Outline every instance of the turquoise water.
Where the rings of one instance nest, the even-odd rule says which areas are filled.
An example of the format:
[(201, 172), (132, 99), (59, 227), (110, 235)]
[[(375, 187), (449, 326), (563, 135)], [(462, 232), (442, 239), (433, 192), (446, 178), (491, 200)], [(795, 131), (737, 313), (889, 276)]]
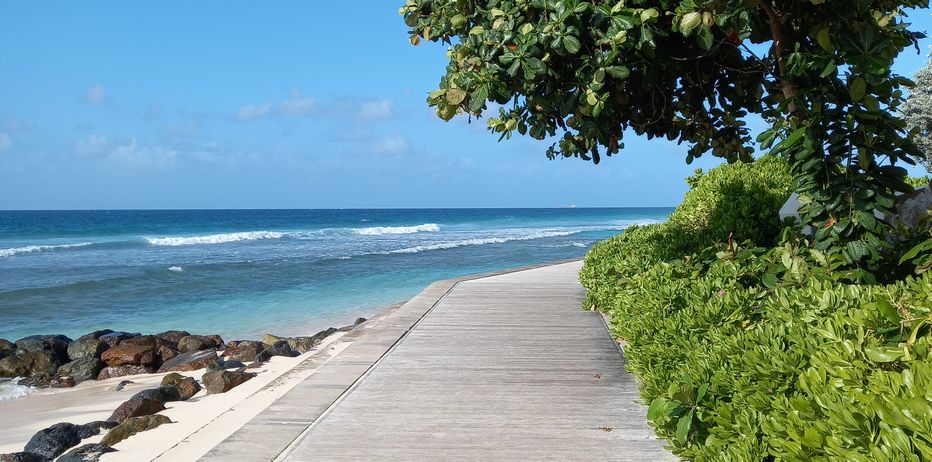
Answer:
[(566, 209), (275, 210), (97, 211), (0, 211), (0, 338), (14, 339), (33, 334), (60, 333), (73, 337), (102, 328), (148, 333), (172, 329), (221, 334), (225, 338), (254, 338), (268, 332), (284, 335), (312, 333), (332, 325), (344, 325), (385, 305), (410, 298), (434, 280), (480, 272), (583, 256), (590, 245), (633, 224), (663, 221), (672, 208)]

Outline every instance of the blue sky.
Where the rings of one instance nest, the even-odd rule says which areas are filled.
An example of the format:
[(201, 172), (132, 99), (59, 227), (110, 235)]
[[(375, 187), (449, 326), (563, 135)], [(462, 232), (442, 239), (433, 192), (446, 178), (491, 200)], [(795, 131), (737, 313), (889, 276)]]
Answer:
[[(501, 143), (479, 123), (439, 121), (425, 103), (426, 94), (436, 87), (445, 65), (444, 48), (436, 45), (411, 46), (397, 10), (401, 2), (356, 0), (324, 4), (317, 2), (149, 2), (59, 2), (5, 1), (0, 11), (0, 209), (205, 208), (530, 207), (563, 206), (670, 206), (678, 203), (686, 189), (683, 179), (696, 168), (717, 164), (711, 156), (686, 166), (684, 148), (671, 143), (626, 137), (626, 151), (597, 165), (574, 159), (548, 161), (543, 154), (548, 144), (521, 137)], [(926, 57), (911, 50), (898, 61), (896, 70), (908, 76), (923, 66)], [(917, 30), (932, 30), (932, 18), (926, 10), (911, 15)], [(922, 43), (923, 55), (932, 42)]]

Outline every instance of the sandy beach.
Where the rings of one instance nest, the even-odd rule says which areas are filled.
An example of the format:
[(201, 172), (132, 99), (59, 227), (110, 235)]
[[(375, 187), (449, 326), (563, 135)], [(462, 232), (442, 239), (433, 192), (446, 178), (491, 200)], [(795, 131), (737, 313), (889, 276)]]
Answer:
[[(196, 460), (259, 413), (350, 345), (355, 337), (374, 325), (400, 305), (392, 305), (381, 310), (366, 322), (347, 332), (335, 332), (309, 351), (296, 357), (276, 356), (249, 372), (257, 372), (257, 376), (225, 393), (209, 395), (203, 389), (189, 400), (165, 403), (167, 409), (159, 413), (171, 418), (172, 423), (133, 436), (116, 444), (116, 452), (104, 454), (101, 461)], [(37, 431), (60, 422), (80, 424), (107, 419), (116, 407), (139, 391), (158, 387), (164, 373), (120, 377), (97, 381), (88, 381), (72, 388), (40, 390), (22, 398), (0, 402), (0, 412), (6, 431), (0, 434), (0, 454), (18, 452)], [(105, 429), (99, 435), (83, 440), (80, 444), (97, 443), (107, 434)], [(180, 373), (199, 380), (206, 369)], [(127, 380), (132, 381), (117, 392), (117, 384)]]

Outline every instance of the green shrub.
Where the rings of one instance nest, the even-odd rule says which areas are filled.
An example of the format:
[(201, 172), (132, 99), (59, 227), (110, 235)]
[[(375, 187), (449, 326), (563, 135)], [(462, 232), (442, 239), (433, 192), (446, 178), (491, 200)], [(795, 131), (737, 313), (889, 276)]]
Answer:
[[(693, 189), (666, 223), (633, 228), (590, 249), (579, 277), (587, 289), (587, 306), (611, 314), (613, 335), (626, 341), (627, 368), (637, 376), (651, 423), (681, 457), (696, 461), (835, 460), (843, 461), (932, 460), (932, 271), (885, 285), (845, 284), (857, 271), (838, 249), (816, 250), (793, 229), (781, 230), (775, 213), (787, 197), (789, 180), (779, 159), (764, 158), (755, 165), (729, 165), (689, 179)], [(916, 255), (906, 254), (918, 270), (929, 249), (917, 246)], [(728, 236), (750, 239), (738, 246)]]
[(719, 166), (704, 174), (700, 170), (686, 181), (692, 187), (669, 219), (669, 225), (695, 238), (694, 251), (728, 239), (731, 234), (736, 241), (750, 240), (760, 245), (774, 244), (781, 227), (778, 212), (790, 195), (793, 178), (785, 159), (774, 156), (765, 156), (752, 163), (738, 163)]
[(932, 341), (929, 330), (932, 319), (932, 279), (928, 275), (886, 286), (848, 285), (837, 282), (823, 255), (805, 246), (788, 245), (776, 248), (726, 251), (706, 262), (696, 260), (659, 263), (617, 285), (615, 302), (608, 310), (614, 320), (614, 334), (627, 340), (628, 368), (639, 377), (643, 396), (650, 405), (648, 416), (661, 436), (669, 439), (678, 455), (695, 460), (928, 460), (932, 455)]
[(778, 212), (789, 196), (792, 178), (785, 160), (774, 156), (764, 156), (750, 164), (740, 162), (719, 166), (704, 174), (700, 170), (686, 181), (693, 187), (686, 195), (683, 202), (665, 223), (631, 227), (621, 234), (596, 244), (588, 253), (580, 277), (587, 290), (587, 307), (597, 308), (613, 300), (615, 285), (602, 282), (621, 280), (645, 270), (658, 262), (677, 259), (728, 239), (731, 234), (737, 240), (751, 240), (760, 245), (772, 245), (781, 228)]

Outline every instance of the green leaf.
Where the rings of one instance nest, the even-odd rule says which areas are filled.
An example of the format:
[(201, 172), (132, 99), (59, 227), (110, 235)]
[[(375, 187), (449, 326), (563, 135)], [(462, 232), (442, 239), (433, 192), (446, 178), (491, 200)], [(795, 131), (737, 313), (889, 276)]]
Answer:
[(702, 20), (702, 14), (699, 12), (691, 12), (686, 14), (681, 18), (680, 25), (680, 29), (683, 34), (687, 35), (693, 31), (697, 27), (701, 24)]
[(762, 278), (762, 282), (767, 288), (771, 289), (775, 287), (778, 283), (778, 279), (776, 275), (772, 273), (765, 273)]
[(452, 25), (457, 28), (466, 25), (467, 21), (467, 17), (461, 14), (458, 14), (454, 16), (450, 19), (451, 26)]
[(885, 318), (892, 322), (897, 323), (901, 323), (901, 317), (899, 313), (895, 307), (887, 300), (879, 295), (875, 295), (875, 304), (878, 309)]
[(685, 445), (689, 432), (691, 428), (694, 414), (694, 410), (691, 409), (687, 414), (680, 418), (677, 423), (675, 435), (676, 440), (678, 441), (680, 445)]
[(893, 362), (898, 360), (903, 357), (904, 353), (903, 348), (895, 347), (869, 347), (864, 349), (864, 351), (868, 358), (872, 361), (880, 363)]
[(565, 50), (569, 53), (574, 54), (579, 52), (581, 45), (578, 39), (572, 36), (568, 35), (563, 38), (563, 45)]
[(630, 75), (630, 71), (627, 67), (623, 66), (613, 66), (605, 68), (605, 72), (606, 72), (611, 76), (617, 79), (625, 79)]
[(829, 27), (822, 27), (816, 34), (816, 39), (818, 44), (826, 51), (833, 51), (831, 40), (829, 34)]
[(446, 99), (449, 104), (454, 105), (459, 105), (465, 100), (466, 94), (464, 90), (457, 88), (451, 88), (446, 91)]
[(703, 27), (700, 31), (697, 37), (699, 44), (704, 50), (708, 50), (712, 48), (714, 38), (711, 29)]
[(863, 98), (865, 94), (866, 90), (866, 81), (862, 78), (858, 77), (849, 83), (849, 92), (850, 96), (854, 102), (860, 102)]

